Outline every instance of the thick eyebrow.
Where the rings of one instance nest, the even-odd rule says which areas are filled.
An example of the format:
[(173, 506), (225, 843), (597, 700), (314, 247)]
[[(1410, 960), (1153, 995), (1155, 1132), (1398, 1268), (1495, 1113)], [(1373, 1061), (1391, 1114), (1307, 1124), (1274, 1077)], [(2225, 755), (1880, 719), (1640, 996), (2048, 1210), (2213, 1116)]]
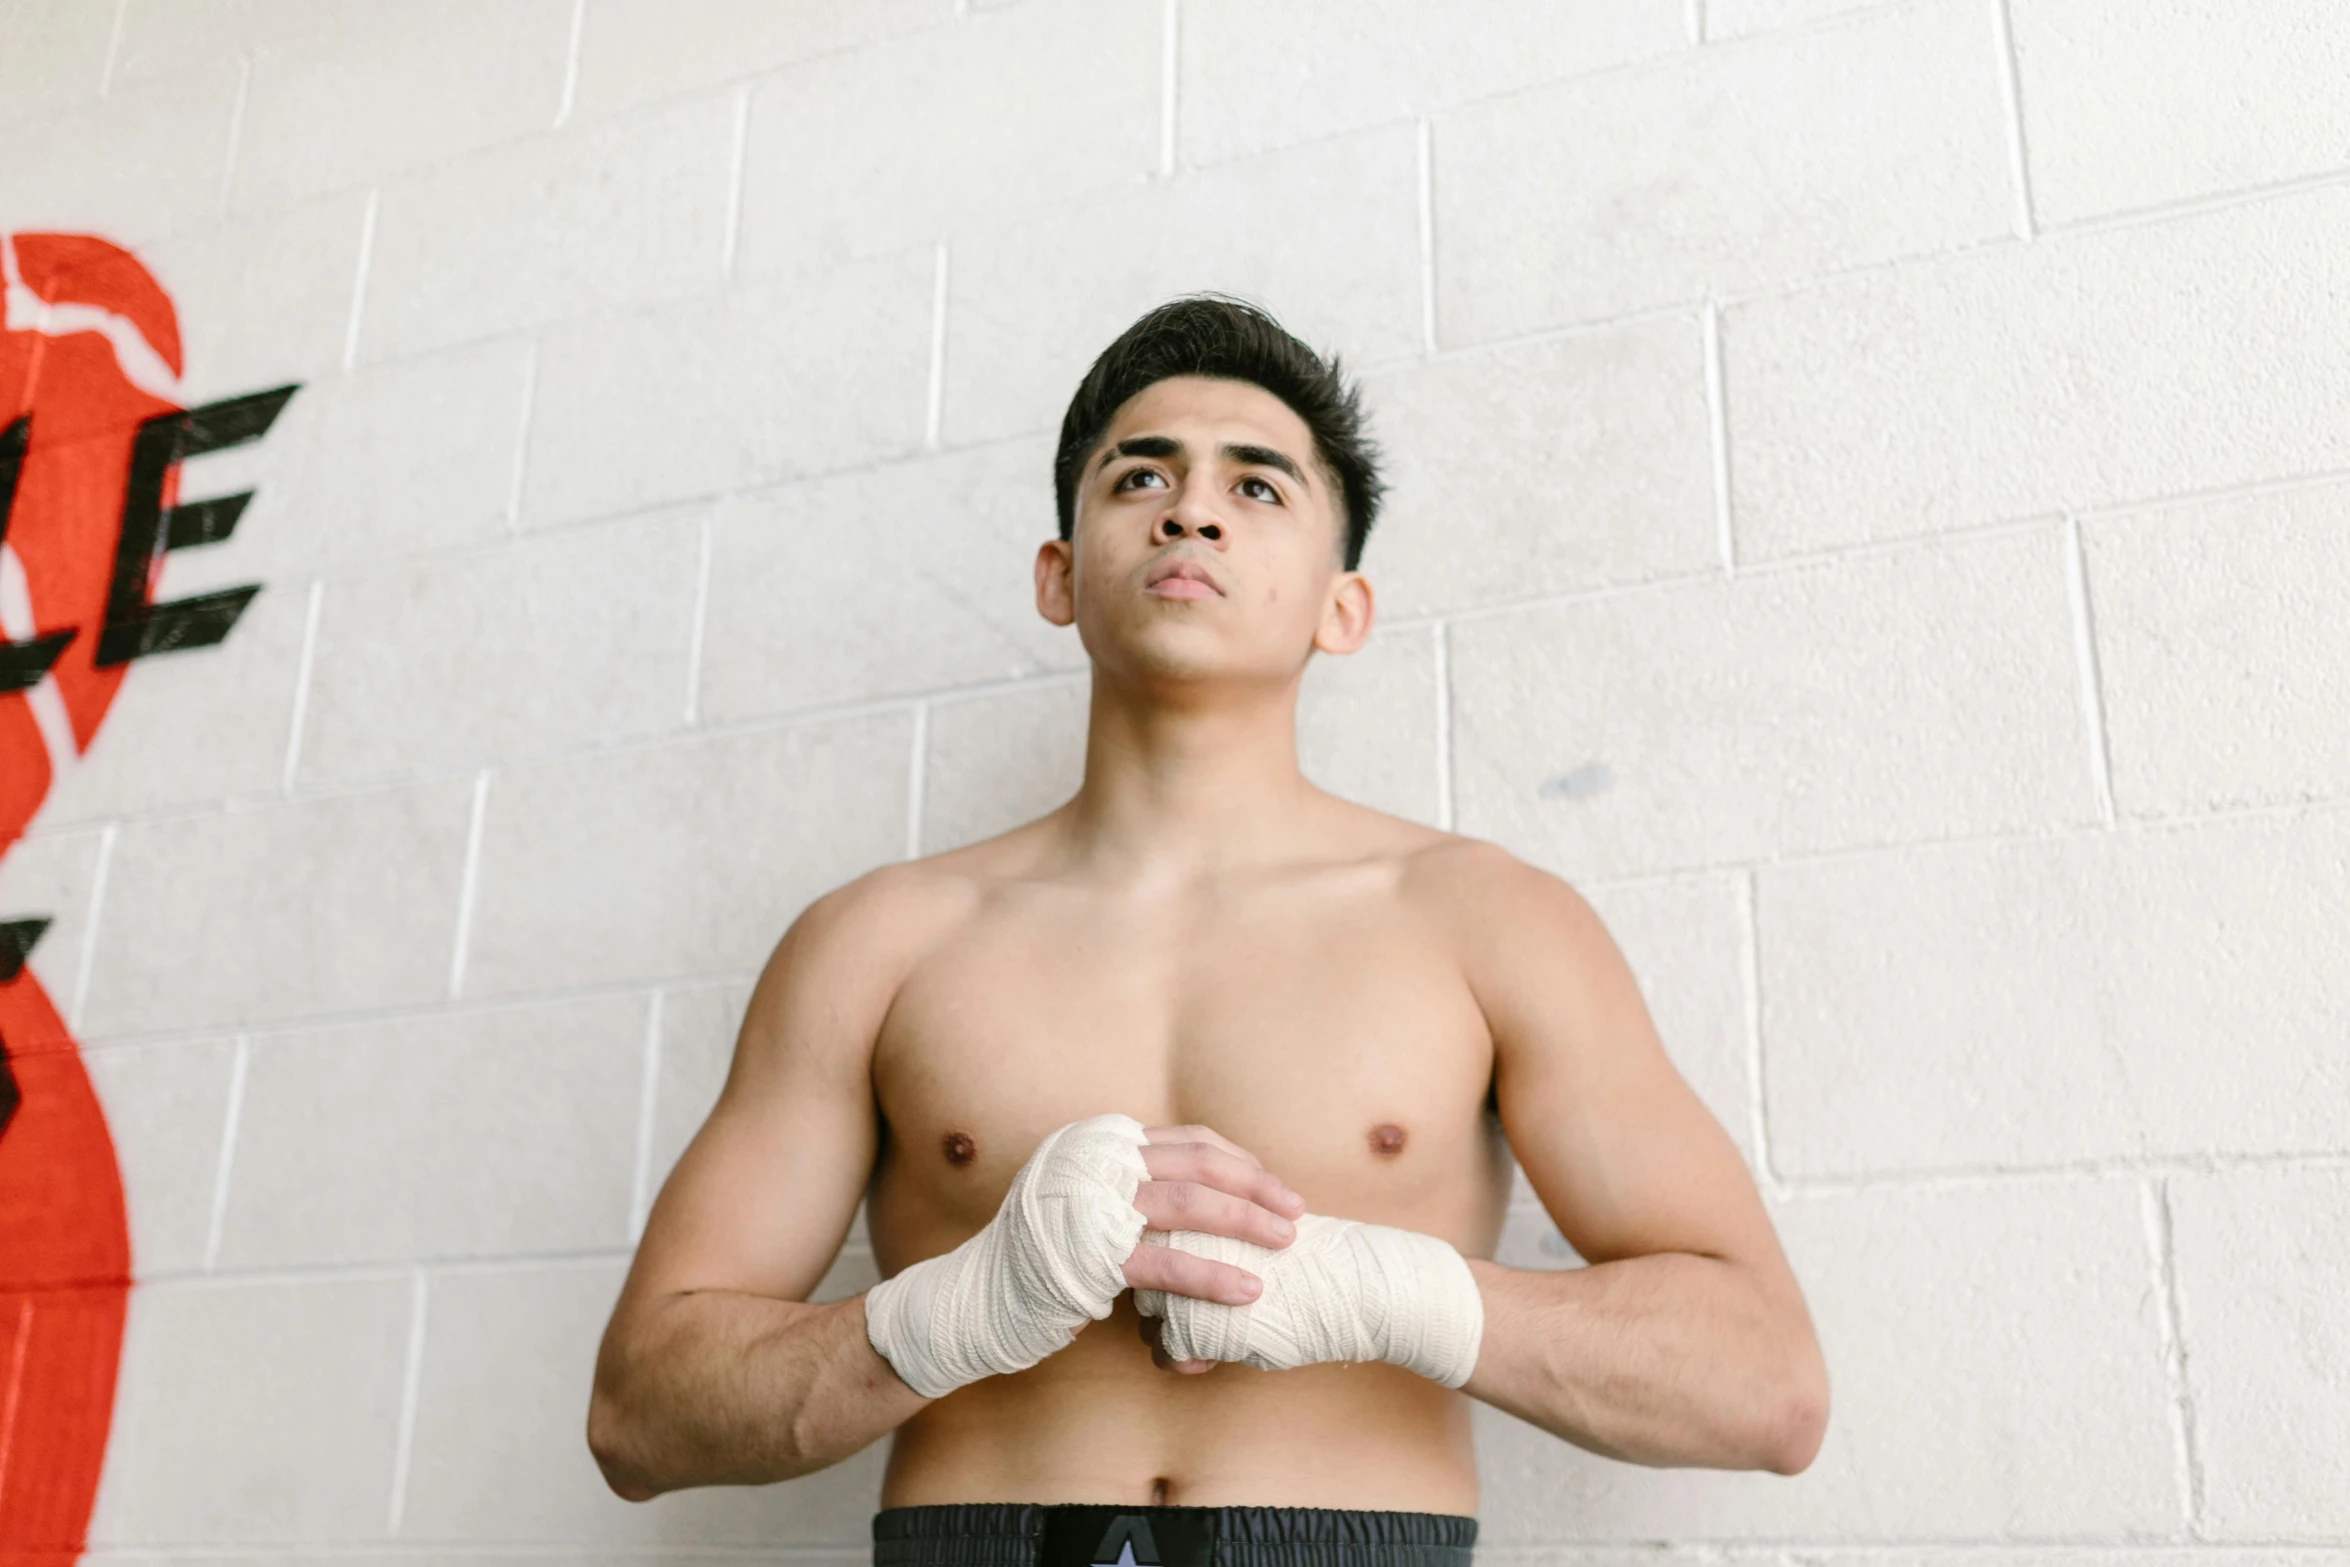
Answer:
[[(1219, 446), (1219, 454), (1225, 461), (1243, 465), (1267, 467), (1285, 473), (1302, 486), (1311, 487), (1310, 481), (1295, 461), (1277, 449), (1247, 443), (1227, 443)], [(1128, 438), (1106, 449), (1096, 464), (1097, 469), (1120, 457), (1170, 458), (1183, 455), (1186, 449), (1181, 442), (1166, 436), (1145, 435)]]
[(1182, 455), (1185, 449), (1181, 442), (1165, 436), (1138, 436), (1128, 438), (1105, 450), (1096, 464), (1097, 470), (1118, 457), (1170, 458)]
[(1299, 466), (1285, 454), (1276, 449), (1250, 444), (1228, 444), (1219, 447), (1219, 453), (1226, 461), (1244, 465), (1268, 467), (1285, 473), (1302, 486), (1307, 486), (1309, 482)]

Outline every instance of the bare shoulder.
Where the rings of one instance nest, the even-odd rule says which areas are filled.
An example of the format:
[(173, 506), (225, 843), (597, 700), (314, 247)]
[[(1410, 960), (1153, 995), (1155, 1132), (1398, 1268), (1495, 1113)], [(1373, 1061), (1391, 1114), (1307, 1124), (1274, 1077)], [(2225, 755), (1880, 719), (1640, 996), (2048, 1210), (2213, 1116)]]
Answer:
[(1434, 834), (1407, 862), (1401, 881), (1405, 900), (1447, 940), (1466, 984), (1499, 1032), (1534, 1015), (1596, 1007), (1618, 1011), (1637, 991), (1624, 955), (1595, 908), (1569, 881), (1488, 841), (1451, 834)]
[(1577, 890), (1563, 878), (1527, 862), (1494, 842), (1426, 828), (1404, 858), (1401, 888), (1413, 906), (1461, 936), (1489, 941), (1535, 924), (1554, 936), (1565, 928), (1597, 923), (1597, 915)]
[(763, 968), (746, 1008), (737, 1065), (808, 1039), (824, 1038), (869, 1048), (901, 984), (931, 949), (967, 918), (978, 897), (973, 879), (933, 860), (882, 864), (818, 897), (804, 908), (780, 937)]

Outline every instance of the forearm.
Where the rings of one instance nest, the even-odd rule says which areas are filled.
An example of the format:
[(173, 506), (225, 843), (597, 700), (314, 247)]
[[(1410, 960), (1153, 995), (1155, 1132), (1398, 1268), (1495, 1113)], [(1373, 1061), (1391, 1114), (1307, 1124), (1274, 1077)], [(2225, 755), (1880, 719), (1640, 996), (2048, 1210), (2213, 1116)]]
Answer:
[(700, 1484), (767, 1484), (822, 1469), (866, 1447), (926, 1405), (870, 1346), (861, 1297), (815, 1305), (723, 1290), (678, 1294), (644, 1306), (617, 1324), (599, 1359), (589, 1418), (589, 1445), (614, 1492), (633, 1501)]
[(1519, 1270), (1471, 1258), (1486, 1310), (1477, 1367), (1464, 1391), (1579, 1446), (1609, 1457), (1660, 1467), (1697, 1466), (1799, 1473), (1817, 1449), (1827, 1412), (1826, 1374), (1802, 1303), (1741, 1265), (1708, 1256), (1666, 1252), (1562, 1271)]

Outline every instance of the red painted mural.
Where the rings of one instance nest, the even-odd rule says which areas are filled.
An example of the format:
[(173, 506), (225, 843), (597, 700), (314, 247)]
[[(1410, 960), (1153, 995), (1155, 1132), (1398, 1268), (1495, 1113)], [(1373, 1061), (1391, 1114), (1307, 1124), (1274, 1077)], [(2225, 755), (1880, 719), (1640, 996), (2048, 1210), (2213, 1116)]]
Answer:
[[(175, 307), (147, 269), (125, 250), (90, 236), (27, 233), (0, 237), (6, 306), (0, 329), (0, 857), (20, 838), (59, 775), (90, 747), (127, 670), (140, 658), (220, 643), (259, 588), (255, 585), (156, 603), (155, 571), (167, 551), (227, 539), (252, 493), (179, 504), (180, 461), (260, 437), (297, 388), (291, 385), (190, 409), (173, 398), (183, 360)], [(13, 1566), (73, 1562), (84, 1544), (111, 1420), (132, 1263), (117, 1152), (71, 1031), (25, 961), (50, 922), (41, 912), (0, 909), (0, 1551)]]

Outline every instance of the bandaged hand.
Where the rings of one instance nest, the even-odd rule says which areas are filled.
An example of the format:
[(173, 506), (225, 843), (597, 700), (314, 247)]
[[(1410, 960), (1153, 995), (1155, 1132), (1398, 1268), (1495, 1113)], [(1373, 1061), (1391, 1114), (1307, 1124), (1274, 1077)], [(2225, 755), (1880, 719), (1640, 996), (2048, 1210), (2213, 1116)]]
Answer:
[(1022, 1371), (1066, 1346), (1088, 1322), (1107, 1317), (1118, 1294), (1128, 1287), (1123, 1269), (1147, 1222), (1132, 1200), (1145, 1177), (1143, 1126), (1129, 1115), (1111, 1113), (1073, 1122), (1050, 1132), (1014, 1177), (1002, 1207), (986, 1226), (950, 1252), (914, 1263), (864, 1294), (867, 1335), (872, 1347), (914, 1391), (934, 1399), (985, 1376)]
[(1240, 1266), (1263, 1279), (1262, 1297), (1247, 1305), (1229, 1305), (1162, 1291), (1136, 1289), (1136, 1307), (1143, 1316), (1161, 1319), (1160, 1346), (1170, 1359), (1232, 1361), (1264, 1369), (1286, 1369), (1332, 1361), (1396, 1363), (1451, 1388), (1464, 1386), (1475, 1367), (1483, 1326), (1482, 1297), (1466, 1262), (1452, 1245), (1434, 1236), (1398, 1228), (1308, 1213), (1296, 1219), (1297, 1239), (1281, 1250), (1204, 1232), (1145, 1230), (1141, 1241)]

